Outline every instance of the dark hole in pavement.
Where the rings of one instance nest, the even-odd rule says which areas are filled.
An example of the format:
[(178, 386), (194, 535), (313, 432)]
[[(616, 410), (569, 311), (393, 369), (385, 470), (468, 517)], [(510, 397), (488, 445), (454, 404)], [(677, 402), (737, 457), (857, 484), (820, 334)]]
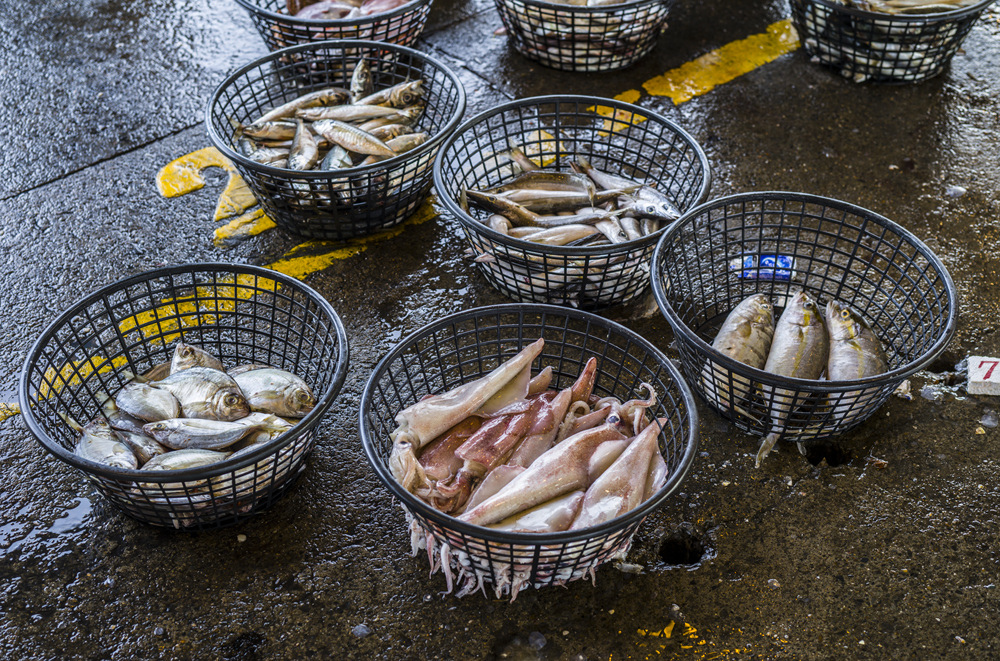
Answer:
[(702, 541), (691, 532), (683, 528), (668, 535), (662, 539), (659, 549), (659, 558), (668, 565), (696, 565), (701, 563), (705, 556), (706, 548)]
[(828, 466), (834, 467), (849, 463), (851, 456), (839, 446), (832, 443), (814, 443), (806, 446), (806, 457), (809, 463), (815, 466), (819, 464), (825, 459)]
[(222, 651), (221, 658), (227, 661), (256, 661), (262, 658), (258, 650), (266, 641), (263, 636), (255, 632), (247, 632), (234, 637), (223, 646)]

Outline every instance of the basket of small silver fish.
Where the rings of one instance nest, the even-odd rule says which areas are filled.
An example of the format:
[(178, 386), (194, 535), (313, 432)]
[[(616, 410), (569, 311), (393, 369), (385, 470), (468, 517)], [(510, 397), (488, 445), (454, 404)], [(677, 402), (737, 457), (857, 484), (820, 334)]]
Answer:
[(316, 426), (337, 397), (346, 375), (348, 356), (346, 333), (335, 311), (321, 295), (297, 280), (263, 268), (228, 264), (194, 264), (159, 269), (120, 280), (77, 302), (44, 331), (27, 356), (20, 379), (20, 402), (28, 429), (45, 450), (82, 473), (116, 508), (137, 520), (157, 526), (187, 530), (213, 529), (241, 522), (271, 505), (287, 492), (305, 468), (317, 438)]
[(461, 596), (479, 590), (514, 599), (522, 588), (558, 585), (593, 575), (600, 563), (625, 557), (638, 526), (676, 490), (689, 469), (697, 448), (697, 416), (694, 399), (676, 367), (660, 351), (632, 331), (591, 313), (538, 304), (510, 304), (463, 311), (424, 327), (403, 340), (376, 366), (363, 391), (359, 423), (363, 447), (376, 473), (405, 510), (413, 556), (426, 553), (433, 572), (442, 571), (448, 591)]
[(640, 0), (634, 1), (610, 0), (496, 0), (496, 6), (508, 35), (517, 51), (528, 58), (555, 69), (585, 72), (612, 71), (631, 66), (653, 49), (661, 32), (666, 26), (666, 19), (673, 0)]
[(888, 82), (905, 83), (922, 81), (940, 74), (951, 60), (979, 16), (995, 0), (790, 0), (793, 23), (812, 61), (833, 67), (843, 76), (856, 82)]
[(402, 46), (366, 41), (330, 41), (296, 46), (270, 54), (239, 69), (216, 89), (208, 108), (207, 125), (213, 144), (234, 164), (269, 217), (285, 230), (314, 238), (343, 240), (384, 230), (405, 220), (425, 199), (431, 185), (431, 165), (441, 143), (457, 125), (465, 109), (465, 91), (454, 72), (430, 56)]
[(406, 46), (414, 42), (424, 29), (433, 0), (320, 0), (310, 2), (306, 0), (235, 0), (246, 10), (269, 50), (274, 51), (302, 43), (339, 39), (367, 40), (393, 43)]
[(955, 332), (957, 309), (956, 289), (942, 262), (924, 243), (899, 225), (871, 211), (844, 202), (801, 193), (765, 192), (736, 195), (714, 200), (693, 209), (665, 232), (653, 256), (653, 290), (659, 307), (675, 333), (686, 380), (714, 408), (748, 433), (765, 437), (757, 458), (757, 466), (778, 440), (795, 441), (804, 452), (808, 443), (844, 432), (867, 420), (905, 379), (926, 366), (942, 352)]
[(661, 229), (706, 197), (711, 177), (705, 152), (685, 130), (655, 113), (617, 100), (579, 96), (546, 96), (509, 102), (469, 120), (444, 142), (434, 166), (435, 189), (449, 213), (459, 220), (477, 267), (495, 288), (517, 300), (595, 309), (626, 302), (641, 294), (649, 284), (649, 260)]

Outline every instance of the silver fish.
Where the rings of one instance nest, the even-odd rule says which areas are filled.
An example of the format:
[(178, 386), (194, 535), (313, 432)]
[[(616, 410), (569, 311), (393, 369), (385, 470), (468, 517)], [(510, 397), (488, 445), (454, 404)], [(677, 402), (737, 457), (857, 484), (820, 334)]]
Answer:
[(270, 121), (292, 116), (297, 109), (319, 106), (326, 106), (342, 104), (350, 98), (350, 92), (342, 88), (330, 87), (305, 94), (275, 108), (261, 116), (254, 124)]
[(154, 457), (168, 452), (168, 449), (159, 443), (154, 439), (142, 433), (135, 433), (128, 431), (117, 430), (116, 433), (120, 440), (128, 446), (137, 459), (140, 466), (142, 466)]
[(638, 189), (628, 195), (623, 197), (620, 203), (631, 208), (639, 215), (666, 221), (674, 221), (682, 215), (680, 211), (667, 196), (651, 186), (643, 185), (639, 182), (600, 171), (592, 166), (586, 158), (577, 156), (577, 162), (570, 165), (576, 170), (582, 172), (592, 179), (597, 186), (604, 190), (634, 187), (638, 185)]
[(151, 386), (171, 392), (181, 404), (183, 415), (187, 417), (231, 421), (244, 417), (250, 413), (250, 408), (233, 378), (221, 371), (203, 367), (193, 367), (169, 376)]
[(174, 350), (170, 364), (170, 372), (173, 373), (194, 367), (205, 367), (221, 371), (224, 371), (224, 367), (219, 359), (198, 347), (179, 341)]
[(302, 119), (298, 119), (296, 123), (297, 127), (289, 153), (288, 168), (294, 170), (310, 170), (319, 162), (319, 148), (316, 140), (311, 130), (307, 127)]
[(239, 130), (242, 134), (258, 140), (285, 140), (294, 138), (296, 130), (296, 126), (295, 122), (282, 120), (280, 121), (265, 121), (243, 126)]
[(373, 155), (379, 155), (387, 157), (391, 157), (396, 154), (382, 141), (357, 127), (335, 120), (322, 120), (313, 123), (313, 129), (332, 142), (337, 144), (352, 152)]
[(153, 385), (133, 381), (125, 386), (115, 397), (115, 403), (118, 410), (130, 416), (146, 422), (153, 422), (165, 419), (179, 417), (181, 412), (181, 405), (175, 396), (168, 391), (159, 389)]
[[(771, 347), (764, 370), (775, 375), (803, 379), (819, 379), (827, 365), (829, 349), (829, 339), (822, 315), (815, 302), (807, 293), (800, 291), (790, 301), (777, 322)], [(765, 438), (757, 454), (755, 466), (759, 467), (760, 463), (769, 453), (778, 439), (784, 432), (785, 421), (790, 413), (804, 402), (807, 395), (791, 390), (764, 386), (764, 394), (770, 404), (771, 431)]]
[[(888, 360), (879, 339), (864, 319), (852, 309), (835, 301), (830, 301), (826, 308), (826, 322), (830, 337), (829, 357), (827, 364), (828, 380), (833, 381), (862, 379), (884, 373), (888, 370)], [(830, 396), (835, 402), (832, 417), (839, 427), (847, 426), (865, 410), (862, 390), (839, 393)]]
[(127, 445), (123, 443), (114, 431), (103, 418), (98, 418), (81, 428), (77, 425), (70, 425), (83, 434), (78, 441), (74, 451), (77, 455), (85, 459), (115, 468), (135, 469), (139, 466), (136, 457)]
[(354, 68), (350, 81), (350, 87), (351, 103), (355, 104), (361, 99), (374, 93), (372, 75), (366, 59), (360, 58)]
[(247, 400), (251, 410), (280, 416), (300, 418), (308, 414), (315, 406), (316, 400), (309, 386), (299, 377), (289, 372), (273, 368), (266, 368), (247, 371), (236, 375), (234, 379)]
[[(772, 343), (775, 327), (773, 308), (766, 294), (756, 294), (742, 300), (728, 315), (712, 343), (713, 349), (732, 359), (756, 369), (763, 369)], [(703, 388), (708, 397), (724, 411), (732, 407), (740, 411), (739, 404), (748, 399), (751, 393), (751, 384), (749, 380), (709, 360), (704, 367), (701, 377)], [(731, 392), (729, 384), (731, 376), (733, 387)]]
[(360, 122), (383, 117), (399, 115), (399, 110), (394, 108), (379, 106), (355, 104), (351, 105), (303, 109), (296, 111), (296, 117), (311, 122), (328, 119), (346, 122)]
[(400, 83), (389, 88), (384, 89), (358, 100), (354, 103), (361, 105), (389, 105), (396, 108), (403, 108), (416, 102), (424, 96), (423, 80), (418, 80)]
[[(221, 461), (229, 457), (232, 453), (201, 449), (182, 449), (155, 456), (140, 469), (146, 471), (162, 471), (181, 470), (204, 467)], [(148, 497), (155, 495), (163, 496), (164, 492), (183, 491), (175, 496), (185, 499), (180, 502), (186, 502), (186, 498), (192, 491), (208, 484), (208, 480), (195, 480), (187, 482), (165, 483), (138, 483), (142, 493)]]
[(251, 422), (239, 421), (231, 422), (193, 418), (176, 418), (147, 424), (144, 428), (145, 433), (160, 443), (172, 449), (204, 449), (217, 450), (232, 445), (252, 432), (257, 431), (265, 427), (268, 423), (260, 421)]

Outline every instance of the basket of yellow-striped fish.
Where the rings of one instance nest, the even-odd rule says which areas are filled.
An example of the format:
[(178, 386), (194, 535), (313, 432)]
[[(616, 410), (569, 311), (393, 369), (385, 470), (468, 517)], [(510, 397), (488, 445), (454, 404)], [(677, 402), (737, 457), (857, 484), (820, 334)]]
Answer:
[(470, 119), (444, 142), (434, 166), (435, 189), (442, 204), (460, 223), (479, 271), (499, 290), (517, 300), (594, 309), (627, 302), (641, 294), (649, 284), (649, 260), (661, 230), (687, 209), (706, 199), (710, 181), (709, 163), (703, 150), (686, 131), (656, 113), (617, 100), (582, 96), (545, 96), (509, 102)]
[(948, 64), (980, 15), (995, 0), (790, 0), (793, 23), (813, 61), (832, 67), (845, 77), (857, 82), (891, 82), (902, 83), (922, 81), (940, 74)]
[(632, 65), (651, 51), (665, 25), (672, 0), (496, 0), (496, 7), (515, 49), (526, 57), (552, 68), (571, 71), (593, 72), (618, 70)]
[(459, 122), (465, 107), (465, 90), (455, 74), (443, 64), (421, 52), (393, 44), (342, 40), (299, 45), (275, 52), (240, 68), (217, 88), (208, 107), (207, 124), (212, 143), (232, 162), (268, 215), (282, 229), (308, 237), (341, 240), (367, 235), (400, 224), (424, 201), (431, 185), (431, 165), (441, 143)]
[(340, 391), (348, 365), (347, 338), (339, 316), (322, 296), (299, 281), (265, 268), (229, 264), (191, 264), (155, 270), (120, 280), (75, 303), (44, 331), (26, 357), (19, 385), (20, 402), (28, 429), (45, 450), (82, 473), (118, 510), (144, 523), (183, 530), (213, 529), (241, 522), (273, 504), (294, 485), (317, 441), (317, 425)]
[(765, 436), (757, 461), (758, 465), (778, 440), (808, 443), (842, 433), (868, 419), (906, 378), (926, 366), (943, 351), (956, 330), (957, 302), (955, 286), (940, 259), (910, 231), (873, 212), (844, 202), (800, 193), (764, 192), (741, 194), (710, 201), (690, 211), (665, 232), (653, 256), (653, 289), (658, 305), (675, 333), (686, 380), (710, 405), (748, 433)]
[(626, 555), (638, 526), (676, 490), (689, 469), (697, 448), (697, 415), (693, 397), (674, 364), (643, 338), (620, 325), (590, 313), (539, 304), (510, 304), (463, 311), (424, 327), (403, 340), (376, 366), (363, 391), (359, 420), (363, 448), (378, 477), (402, 504), (408, 524), (413, 554), (427, 553), (434, 571), (443, 570), (448, 589), (463, 595), (490, 586), (497, 596), (515, 597), (522, 588), (562, 584), (594, 573), (599, 564)]
[(268, 48), (273, 51), (303, 43), (339, 39), (358, 39), (408, 45), (415, 41), (425, 27), (433, 0), (257, 0), (236, 0), (247, 12)]

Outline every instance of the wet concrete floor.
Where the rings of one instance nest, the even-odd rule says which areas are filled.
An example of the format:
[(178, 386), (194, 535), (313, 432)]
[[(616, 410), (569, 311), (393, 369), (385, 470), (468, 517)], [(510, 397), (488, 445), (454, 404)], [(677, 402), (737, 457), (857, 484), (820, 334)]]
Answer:
[[(966, 393), (961, 361), (969, 355), (998, 355), (1000, 192), (1000, 10), (988, 9), (943, 75), (918, 85), (858, 85), (814, 64), (800, 48), (682, 103), (650, 93), (643, 83), (736, 40), (763, 32), (791, 14), (785, 2), (679, 2), (654, 53), (627, 71), (608, 74), (559, 74), (525, 60), (493, 32), (501, 23), (491, 2), (436, 0), (419, 46), (456, 68), (470, 96), (467, 117), (507, 99), (557, 92), (612, 96), (638, 89), (637, 103), (679, 122), (705, 147), (713, 168), (712, 197), (750, 190), (795, 190), (823, 195), (865, 206), (904, 225), (939, 253), (959, 288), (958, 334), (939, 360), (911, 380), (912, 399), (895, 396), (866, 424), (801, 456), (785, 446), (755, 471), (752, 460), (759, 439), (743, 434), (700, 402), (701, 436), (697, 461), (674, 497), (642, 525), (624, 568), (605, 564), (592, 582), (522, 592), (514, 603), (477, 594), (455, 599), (423, 557), (411, 558), (402, 513), (365, 462), (355, 426), (360, 392), (374, 365), (401, 337), (450, 311), (506, 301), (472, 270), (455, 222), (441, 217), (410, 224), (393, 236), (362, 243), (351, 256), (322, 257), (337, 246), (312, 244), (303, 250), (318, 258), (298, 275), (328, 298), (344, 319), (351, 346), (350, 372), (304, 476), (283, 501), (245, 524), (213, 533), (183, 534), (137, 524), (111, 508), (81, 476), (42, 451), (18, 414), (0, 416), (0, 656), (9, 659), (288, 659), (315, 658), (467, 659), (673, 659), (992, 658), (1000, 656), (998, 558), (997, 399)], [(171, 199), (159, 195), (155, 175), (165, 164), (210, 145), (202, 119), (209, 94), (231, 69), (267, 52), (245, 13), (230, 0), (86, 0), (70, 6), (36, 2), (0, 16), (6, 49), (0, 56), (0, 117), (9, 130), (0, 185), (0, 244), (4, 258), (0, 302), (6, 318), (0, 355), (0, 402), (12, 403), (24, 355), (43, 328), (76, 299), (121, 277), (164, 265), (206, 260), (275, 265), (303, 241), (278, 229), (216, 243), (214, 209), (227, 178), (210, 168), (205, 189)], [(671, 352), (672, 333), (648, 300), (602, 312)]]

